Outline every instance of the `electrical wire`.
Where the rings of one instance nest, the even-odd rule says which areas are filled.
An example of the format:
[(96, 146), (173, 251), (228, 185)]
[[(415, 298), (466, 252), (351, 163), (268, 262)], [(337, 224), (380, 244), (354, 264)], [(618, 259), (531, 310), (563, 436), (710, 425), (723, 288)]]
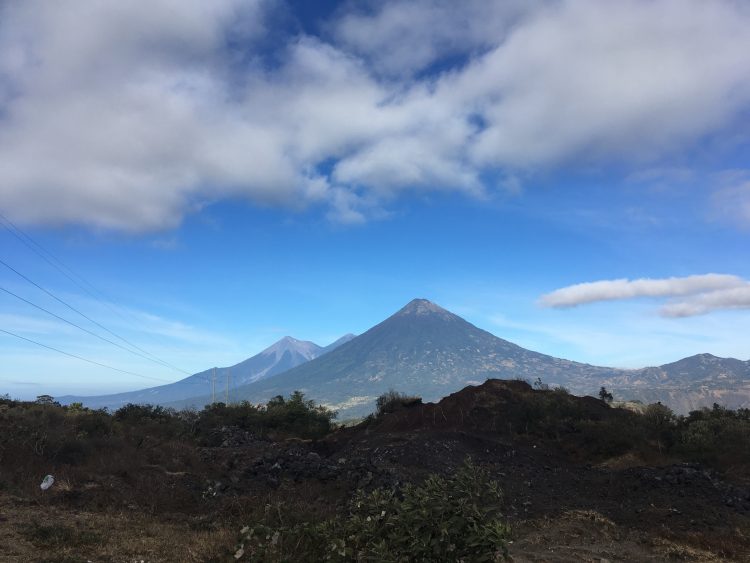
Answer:
[(55, 313), (28, 300), (5, 288), (0, 285), (0, 290), (37, 309), (42, 311), (55, 318), (88, 334), (128, 352), (148, 360), (153, 361), (148, 357), (126, 347), (118, 343), (108, 339), (73, 322), (60, 316)]
[[(79, 310), (29, 278), (11, 266), (0, 258), (0, 264), (4, 266), (26, 281), (71, 310), (108, 333), (113, 336), (124, 342), (133, 348), (142, 352), (144, 351), (126, 339), (120, 336), (99, 323)], [(194, 375), (162, 360), (150, 358), (132, 350), (128, 350), (132, 353), (142, 357), (160, 365), (179, 371), (187, 375)]]
[(0, 328), (0, 332), (17, 338), (44, 348), (57, 352), (66, 356), (80, 360), (101, 367), (141, 378), (170, 383), (168, 380), (147, 376), (118, 368), (102, 363), (74, 354), (70, 353), (25, 337), (4, 329)]
[[(85, 292), (91, 297), (124, 320), (123, 315), (108, 303), (106, 296), (83, 277), (76, 273), (53, 254), (42, 246), (0, 212), (0, 224), (17, 239), (67, 278), (79, 288)], [(92, 320), (86, 318), (119, 339), (125, 342), (140, 352), (152, 358), (163, 365), (187, 375), (192, 375), (191, 373), (173, 365), (153, 354), (128, 341)], [(89, 289), (74, 278), (77, 278), (92, 289)], [(99, 296), (93, 294), (98, 292)]]

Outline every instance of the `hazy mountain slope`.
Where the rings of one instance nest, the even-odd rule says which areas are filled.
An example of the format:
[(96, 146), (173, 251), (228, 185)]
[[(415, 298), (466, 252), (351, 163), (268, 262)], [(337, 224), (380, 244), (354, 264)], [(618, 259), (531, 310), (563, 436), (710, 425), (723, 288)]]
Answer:
[[(216, 368), (216, 400), (224, 400), (227, 384), (232, 389), (279, 374), (307, 362), (328, 352), (351, 339), (354, 335), (347, 335), (326, 347), (321, 347), (312, 342), (299, 340), (286, 336), (258, 354), (233, 366)], [(108, 407), (114, 409), (128, 403), (166, 404), (205, 394), (210, 400), (211, 384), (214, 371), (213, 367), (174, 383), (130, 392), (108, 395), (88, 397), (65, 396), (58, 399), (63, 403), (80, 402), (89, 407), (94, 408)]]
[(625, 371), (603, 382), (620, 397), (640, 400), (646, 403), (660, 401), (678, 412), (685, 413), (698, 408), (718, 403), (731, 408), (750, 408), (750, 361), (744, 361), (732, 358), (722, 358), (707, 354), (699, 354), (657, 367)]
[[(733, 407), (750, 407), (750, 362), (702, 354), (657, 367), (629, 370), (594, 366), (557, 358), (528, 350), (493, 335), (428, 301), (417, 299), (378, 325), (327, 354), (272, 378), (238, 387), (232, 394), (232, 400), (263, 402), (275, 395), (287, 395), (295, 390), (302, 390), (311, 398), (337, 408), (344, 418), (371, 412), (376, 397), (389, 389), (420, 395), (426, 400), (435, 400), (471, 384), (481, 383), (488, 378), (540, 380), (549, 385), (562, 385), (577, 394), (596, 394), (602, 384), (612, 391), (618, 399), (637, 399), (647, 402), (661, 401), (681, 413), (717, 402)], [(204, 393), (197, 397), (173, 403), (175, 407), (202, 406), (210, 401), (210, 396)]]
[[(369, 411), (376, 397), (390, 388), (405, 392), (418, 394), (427, 400), (437, 399), (470, 384), (480, 383), (489, 378), (540, 378), (549, 383), (587, 385), (594, 388), (602, 378), (614, 376), (619, 370), (598, 367), (556, 358), (524, 349), (478, 328), (459, 317), (426, 300), (416, 299), (378, 325), (326, 355), (271, 379), (240, 387), (233, 392), (233, 399), (261, 402), (277, 394), (285, 395), (297, 389), (304, 391), (309, 397), (333, 406), (347, 416)], [(194, 405), (200, 406), (208, 400), (206, 395), (174, 406)]]
[(329, 352), (350, 341), (356, 337), (356, 335), (351, 333), (347, 333), (347, 334), (343, 336), (337, 340), (327, 346), (323, 347), (319, 356)]

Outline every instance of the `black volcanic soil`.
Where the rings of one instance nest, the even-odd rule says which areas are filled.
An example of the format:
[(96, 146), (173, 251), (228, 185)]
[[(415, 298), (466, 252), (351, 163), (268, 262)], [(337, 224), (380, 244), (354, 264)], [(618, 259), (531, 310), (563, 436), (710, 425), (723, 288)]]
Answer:
[[(135, 561), (139, 553), (151, 553), (144, 561), (200, 561), (209, 559), (196, 546), (195, 533), (202, 533), (217, 546), (224, 540), (227, 549), (216, 560), (231, 560), (231, 535), (264, 507), (280, 501), (313, 518), (323, 518), (341, 509), (357, 488), (396, 487), (405, 482), (417, 481), (430, 473), (450, 473), (468, 457), (489, 468), (504, 490), (505, 511), (515, 536), (509, 550), (514, 561), (750, 561), (750, 490), (725, 481), (715, 472), (695, 464), (678, 463), (653, 451), (630, 451), (610, 456), (577, 429), (560, 427), (553, 432), (527, 432), (530, 398), (554, 391), (535, 391), (525, 383), (492, 380), (480, 386), (467, 388), (434, 404), (418, 404), (334, 433), (319, 441), (290, 440), (277, 442), (256, 439), (251, 433), (224, 427), (216, 437), (217, 446), (199, 450), (203, 466), (183, 473), (173, 468), (149, 467), (137, 475), (105, 477), (98, 485), (57, 492), (36, 503), (0, 495), (0, 539), (7, 545), (24, 541), (12, 519), (31, 518), (40, 511), (71, 520), (93, 517), (100, 510), (110, 528), (123, 530), (147, 517), (172, 534), (170, 542), (194, 542), (172, 560), (161, 547), (122, 547), (118, 556), (112, 547), (95, 561)], [(633, 413), (611, 408), (597, 399), (566, 396), (560, 399), (581, 418), (627, 426)], [(171, 490), (171, 501), (144, 498), (138, 491), (146, 481), (155, 490)], [(0, 561), (29, 561), (28, 553), (17, 547), (16, 556), (0, 555)], [(116, 514), (105, 507), (123, 507)], [(117, 518), (132, 519), (117, 525)]]
[[(361, 425), (332, 435), (324, 444), (332, 455), (364, 460), (373, 468), (374, 480), (387, 483), (391, 475), (415, 476), (452, 470), (467, 456), (490, 468), (502, 486), (507, 500), (506, 515), (515, 526), (518, 540), (511, 551), (518, 560), (610, 560), (662, 560), (667, 557), (690, 560), (750, 560), (750, 490), (724, 482), (716, 473), (695, 464), (673, 463), (668, 459), (651, 459), (651, 468), (632, 452), (593, 463), (583, 457), (582, 436), (562, 435), (552, 438), (526, 437), (513, 434), (512, 428), (524, 424), (527, 395), (538, 393), (522, 382), (490, 380), (479, 387), (469, 387), (436, 403), (405, 408), (368, 425)], [(633, 415), (590, 397), (571, 397), (593, 421), (612, 419), (613, 423)], [(593, 545), (600, 545), (600, 554), (591, 551)]]
[[(501, 484), (506, 500), (505, 515), (513, 526), (515, 538), (510, 551), (515, 561), (662, 561), (666, 559), (697, 561), (750, 561), (750, 491), (724, 481), (716, 473), (698, 465), (681, 463), (651, 453), (647, 466), (642, 455), (629, 452), (614, 457), (589, 455), (583, 436), (563, 432), (551, 438), (517, 434), (514, 430), (525, 424), (528, 396), (540, 393), (522, 382), (491, 380), (480, 386), (467, 388), (434, 404), (418, 404), (354, 427), (341, 429), (320, 442), (294, 442), (263, 447), (213, 449), (213, 463), (232, 465), (236, 483), (226, 494), (272, 489), (278, 496), (308, 494), (310, 501), (342, 506), (356, 488), (390, 487), (420, 479), (430, 473), (449, 473), (469, 457), (488, 468)], [(634, 413), (611, 408), (597, 399), (567, 396), (584, 416), (596, 421), (624, 422)]]

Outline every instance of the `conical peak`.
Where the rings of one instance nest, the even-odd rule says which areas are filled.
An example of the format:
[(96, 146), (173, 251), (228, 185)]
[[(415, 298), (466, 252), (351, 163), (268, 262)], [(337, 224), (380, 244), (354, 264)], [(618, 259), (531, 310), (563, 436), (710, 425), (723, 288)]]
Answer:
[(286, 336), (267, 348), (261, 353), (266, 355), (273, 354), (277, 355), (282, 354), (287, 351), (299, 353), (306, 357), (313, 357), (315, 353), (320, 347), (312, 342), (299, 340), (290, 336)]
[(397, 313), (397, 315), (416, 315), (418, 316), (434, 314), (439, 314), (443, 315), (450, 314), (448, 311), (426, 299), (417, 298), (412, 300)]
[(285, 336), (270, 346), (267, 350), (274, 350), (294, 348), (303, 342), (290, 336)]

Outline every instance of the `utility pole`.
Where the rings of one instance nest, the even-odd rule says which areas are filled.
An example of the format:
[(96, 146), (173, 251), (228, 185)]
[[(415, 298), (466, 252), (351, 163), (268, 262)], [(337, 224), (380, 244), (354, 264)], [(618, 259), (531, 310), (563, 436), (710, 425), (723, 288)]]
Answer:
[(213, 369), (211, 383), (212, 400), (212, 404), (216, 403), (215, 402), (215, 393), (216, 373), (216, 368), (214, 367)]
[(231, 368), (227, 368), (226, 379), (225, 400), (225, 404), (229, 406), (229, 396), (230, 380)]

